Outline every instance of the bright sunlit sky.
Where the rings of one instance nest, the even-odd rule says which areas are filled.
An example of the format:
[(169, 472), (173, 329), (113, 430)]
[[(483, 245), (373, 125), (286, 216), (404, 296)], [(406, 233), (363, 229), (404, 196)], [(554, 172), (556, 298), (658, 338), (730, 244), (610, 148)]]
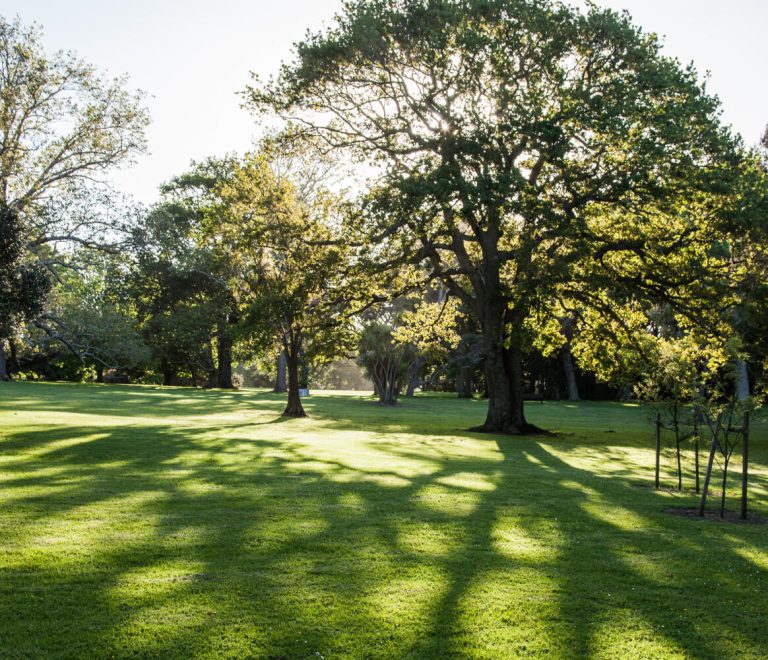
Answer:
[[(0, 13), (7, 18), (18, 15), (24, 23), (36, 22), (43, 26), (46, 50), (72, 50), (109, 75), (129, 74), (131, 86), (147, 92), (152, 124), (148, 131), (150, 154), (113, 178), (117, 188), (148, 204), (155, 199), (158, 184), (185, 170), (192, 159), (248, 150), (258, 130), (249, 114), (241, 108), (236, 92), (243, 89), (249, 80), (249, 70), (268, 78), (291, 53), (292, 45), (308, 30), (330, 23), (342, 0), (138, 0), (115, 2), (100, 0), (0, 0)], [(664, 36), (665, 52), (686, 63), (693, 61), (701, 74), (710, 71), (708, 88), (722, 99), (724, 121), (740, 132), (748, 145), (756, 144), (768, 120), (768, 88), (764, 75), (768, 54), (768, 0), (596, 0), (599, 5), (628, 10), (641, 27)]]

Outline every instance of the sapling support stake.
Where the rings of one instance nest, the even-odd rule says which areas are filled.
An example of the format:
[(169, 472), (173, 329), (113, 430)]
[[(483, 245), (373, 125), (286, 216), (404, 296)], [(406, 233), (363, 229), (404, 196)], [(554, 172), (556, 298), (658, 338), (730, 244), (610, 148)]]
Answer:
[(719, 416), (713, 433), (707, 467), (705, 475), (701, 498), (698, 513), (699, 517), (704, 517), (706, 502), (713, 464), (716, 452), (718, 448), (718, 438), (720, 434), (720, 429), (722, 421), (722, 416)]
[(660, 412), (657, 412), (655, 422), (656, 445), (655, 456), (655, 488), (659, 490), (660, 453), (661, 447), (661, 416)]
[(745, 412), (744, 415), (742, 433), (742, 474), (741, 485), (742, 489), (741, 498), (741, 520), (747, 520), (747, 502), (748, 480), (749, 441), (749, 425), (750, 419), (749, 412)]
[(695, 491), (698, 495), (700, 491), (700, 477), (699, 454), (699, 435), (698, 420), (694, 417), (694, 448), (695, 470)]

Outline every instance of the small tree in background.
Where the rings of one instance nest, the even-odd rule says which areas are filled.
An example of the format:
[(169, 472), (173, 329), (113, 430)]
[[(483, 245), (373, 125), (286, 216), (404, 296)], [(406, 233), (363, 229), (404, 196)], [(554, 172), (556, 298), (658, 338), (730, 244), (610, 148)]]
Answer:
[[(692, 442), (694, 450), (695, 491), (699, 493), (699, 420), (701, 413), (699, 398), (703, 385), (701, 376), (702, 365), (706, 363), (706, 354), (693, 338), (689, 337), (683, 340), (660, 339), (656, 345), (654, 358), (635, 387), (635, 393), (639, 399), (651, 403), (659, 422), (664, 429), (671, 431), (674, 435), (678, 489), (682, 491), (682, 472), (681, 449), (684, 443)], [(658, 466), (659, 458), (657, 453), (656, 460)]]
[(226, 255), (232, 272), (231, 281), (242, 322), (242, 332), (252, 344), (266, 351), (285, 351), (288, 381), (288, 402), (283, 415), (294, 417), (306, 416), (299, 395), (301, 363), (319, 364), (332, 358), (345, 355), (351, 347), (350, 301), (354, 299), (357, 290), (355, 277), (348, 265), (348, 251), (335, 232), (334, 215), (340, 211), (337, 197), (317, 188), (311, 195), (303, 195), (291, 176), (296, 177), (296, 172), (278, 173), (274, 166), (277, 160), (267, 147), (262, 153), (248, 156), (235, 169), (232, 177), (220, 188), (221, 204), (211, 215), (207, 232), (220, 244)]
[(365, 370), (366, 374), (374, 384), (374, 392), (380, 404), (394, 405), (407, 379), (409, 371), (409, 365), (415, 355), (414, 346), (396, 341), (391, 327), (381, 323), (374, 323), (364, 327), (361, 333), (358, 348), (358, 362)]

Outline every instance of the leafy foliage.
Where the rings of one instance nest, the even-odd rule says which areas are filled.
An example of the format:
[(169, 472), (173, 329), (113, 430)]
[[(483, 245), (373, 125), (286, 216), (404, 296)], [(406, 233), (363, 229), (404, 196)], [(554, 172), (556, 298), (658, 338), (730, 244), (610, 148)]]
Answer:
[[(347, 3), (335, 27), (308, 36), (298, 47), (297, 60), (284, 66), (277, 80), (255, 83), (247, 92), (252, 107), (259, 112), (277, 112), (295, 128), (378, 168), (382, 175), (355, 227), (381, 264), (428, 264), (428, 277), (440, 279), (473, 316), (482, 329), (490, 409), (483, 431), (533, 431), (523, 415), (521, 354), (537, 339), (528, 319), (579, 315), (575, 329), (610, 336), (628, 313), (640, 319), (647, 308), (662, 301), (675, 306), (683, 318), (696, 316), (704, 301), (718, 299), (718, 269), (724, 258), (711, 248), (738, 215), (739, 199), (733, 192), (744, 167), (739, 143), (718, 122), (718, 101), (705, 93), (694, 71), (661, 54), (655, 36), (642, 34), (625, 15), (591, 6), (583, 13), (559, 3), (523, 0), (359, 0)], [(598, 367), (610, 351), (589, 354), (574, 347), (574, 354)]]
[[(23, 226), (16, 211), (0, 204), (0, 343), (12, 333), (13, 329), (23, 322), (34, 318), (41, 313), (47, 295), (51, 287), (51, 281), (46, 271), (38, 264), (25, 262), (25, 234)], [(0, 376), (5, 377), (4, 369)]]
[(223, 245), (232, 274), (230, 281), (235, 291), (244, 332), (255, 345), (275, 353), (285, 349), (288, 361), (288, 385), (289, 401), (285, 414), (293, 416), (304, 416), (298, 393), (300, 360), (318, 365), (345, 354), (352, 344), (349, 306), (356, 293), (355, 277), (347, 266), (348, 250), (335, 232), (332, 218), (337, 209), (336, 199), (331, 194), (303, 195), (289, 177), (277, 177), (267, 152), (247, 156), (220, 189), (221, 205), (211, 217), (208, 232)]

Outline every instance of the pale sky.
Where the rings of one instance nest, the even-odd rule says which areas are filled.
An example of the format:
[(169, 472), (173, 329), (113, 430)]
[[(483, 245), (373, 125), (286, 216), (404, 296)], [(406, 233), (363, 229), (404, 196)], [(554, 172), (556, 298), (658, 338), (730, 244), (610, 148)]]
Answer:
[[(291, 56), (292, 45), (308, 30), (330, 23), (342, 0), (112, 0), (0, 0), (0, 14), (8, 18), (18, 15), (24, 23), (36, 22), (43, 26), (46, 50), (74, 50), (84, 59), (110, 75), (129, 74), (131, 86), (147, 91), (152, 123), (148, 132), (150, 154), (113, 178), (117, 188), (148, 204), (157, 199), (157, 185), (188, 168), (190, 160), (248, 150), (259, 130), (235, 94), (247, 85), (251, 69), (266, 78), (276, 71), (281, 61)], [(708, 89), (722, 99), (724, 121), (740, 132), (748, 145), (756, 144), (768, 120), (768, 90), (765, 73), (768, 60), (768, 0), (597, 0), (597, 4), (627, 10), (644, 30), (664, 36), (665, 52), (686, 63), (693, 61), (701, 74), (710, 71)]]

